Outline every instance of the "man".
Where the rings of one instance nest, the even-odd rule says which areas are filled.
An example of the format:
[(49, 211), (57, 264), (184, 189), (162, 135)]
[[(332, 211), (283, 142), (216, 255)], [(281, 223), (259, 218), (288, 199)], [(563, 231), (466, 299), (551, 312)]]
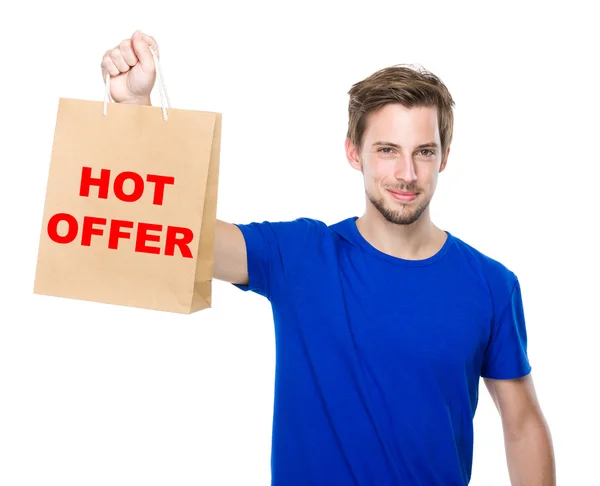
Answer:
[[(437, 226), (430, 219), (429, 204), (435, 192), (438, 174), (446, 168), (452, 138), (454, 101), (443, 83), (433, 74), (396, 65), (380, 71), (351, 87), (348, 135), (344, 149), (350, 166), (363, 173), (366, 198), (365, 213), (330, 226), (312, 219), (234, 225), (218, 221), (213, 277), (268, 297), (273, 309), (276, 333), (276, 369), (272, 453), (272, 484), (276, 486), (318, 486), (467, 485), (472, 475), (473, 419), (478, 401), (478, 378), (482, 377), (501, 415), (510, 477), (514, 485), (543, 486), (555, 484), (554, 460), (550, 433), (535, 394), (527, 352), (527, 338), (519, 281), (512, 271)], [(155, 39), (138, 32), (103, 56), (103, 74), (111, 73), (111, 95), (116, 102), (148, 104), (156, 73), (150, 47), (159, 55)]]

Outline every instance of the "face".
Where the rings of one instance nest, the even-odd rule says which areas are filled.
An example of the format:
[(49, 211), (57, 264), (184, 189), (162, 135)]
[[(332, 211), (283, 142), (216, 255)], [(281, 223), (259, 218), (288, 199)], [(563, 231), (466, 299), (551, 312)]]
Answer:
[(397, 103), (386, 105), (376, 112), (371, 113), (368, 118), (362, 146), (359, 150), (346, 139), (346, 154), (351, 165), (363, 173), (367, 201), (389, 222), (401, 225), (409, 225), (416, 221), (426, 212), (435, 191), (438, 175), (445, 167), (449, 149), (442, 155), (436, 107), (417, 107), (409, 108)]

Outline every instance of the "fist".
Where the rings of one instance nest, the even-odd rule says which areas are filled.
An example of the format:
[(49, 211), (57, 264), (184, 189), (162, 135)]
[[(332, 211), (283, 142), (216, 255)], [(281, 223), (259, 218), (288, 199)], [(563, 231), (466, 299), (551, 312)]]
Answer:
[(118, 45), (104, 54), (101, 65), (103, 81), (105, 82), (107, 72), (110, 76), (110, 94), (116, 103), (126, 103), (150, 104), (150, 95), (156, 79), (156, 69), (151, 49), (159, 60), (158, 46), (154, 38), (137, 30), (130, 39), (125, 39)]

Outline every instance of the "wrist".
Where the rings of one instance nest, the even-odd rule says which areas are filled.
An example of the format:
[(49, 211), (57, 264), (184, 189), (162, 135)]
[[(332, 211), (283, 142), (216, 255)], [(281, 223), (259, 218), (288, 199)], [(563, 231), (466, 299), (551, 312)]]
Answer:
[(134, 98), (122, 101), (121, 104), (131, 104), (144, 105), (151, 106), (151, 101), (150, 97), (143, 97), (141, 98)]

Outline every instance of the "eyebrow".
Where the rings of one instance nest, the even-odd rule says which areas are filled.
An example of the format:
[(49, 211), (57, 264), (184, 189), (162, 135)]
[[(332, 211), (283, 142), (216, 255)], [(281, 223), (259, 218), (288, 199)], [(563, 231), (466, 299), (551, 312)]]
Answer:
[[(391, 142), (385, 141), (378, 141), (373, 144), (373, 146), (388, 146), (396, 148), (401, 148), (401, 146), (397, 144)], [(417, 149), (428, 148), (439, 148), (438, 144), (434, 142), (430, 142), (428, 143), (422, 144), (416, 147)]]

